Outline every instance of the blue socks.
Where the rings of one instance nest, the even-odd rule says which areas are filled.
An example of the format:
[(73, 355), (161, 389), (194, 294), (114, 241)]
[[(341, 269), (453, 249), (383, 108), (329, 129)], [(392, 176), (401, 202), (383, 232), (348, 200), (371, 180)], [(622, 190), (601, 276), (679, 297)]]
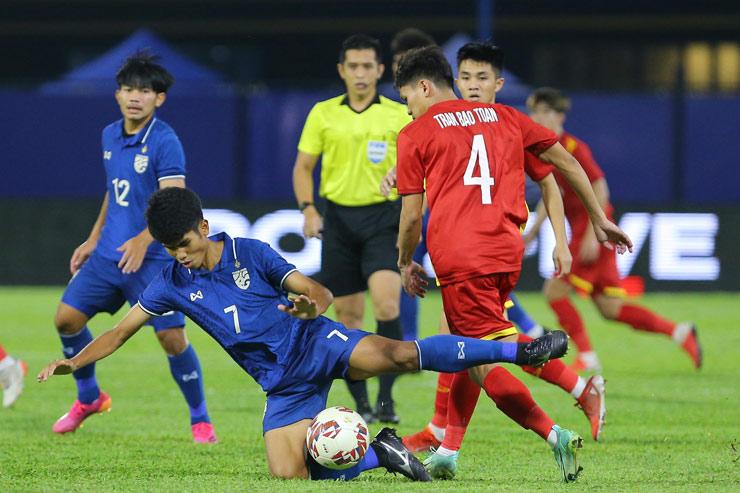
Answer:
[[(95, 374), (95, 363), (93, 363), (73, 372), (73, 376), (76, 382), (78, 391), (78, 400), (84, 404), (91, 404), (99, 397), (100, 391)], [(76, 334), (67, 335), (59, 333), (62, 344), (64, 358), (71, 358), (76, 355), (88, 344), (93, 340), (92, 334), (86, 326)]]
[(203, 386), (201, 369), (197, 355), (193, 347), (189, 344), (184, 352), (176, 356), (168, 356), (169, 363), (172, 376), (179, 386), (187, 402), (190, 409), (191, 419), (191, 424), (202, 422), (211, 422), (207, 412)]
[(350, 468), (342, 470), (337, 470), (326, 468), (318, 464), (309, 455), (307, 458), (307, 464), (309, 469), (310, 479), (315, 480), (342, 480), (347, 481), (357, 476), (363, 471), (379, 467), (377, 455), (372, 447), (368, 446), (367, 452), (358, 464)]
[(402, 287), (400, 298), (400, 316), (403, 329), (403, 340), (410, 341), (417, 339), (418, 335), (418, 299), (410, 297)]
[(505, 362), (516, 363), (517, 357), (518, 343), (474, 339), (450, 335), (438, 335), (415, 341), (419, 354), (419, 369), (448, 373), (454, 373), (462, 371), (470, 367), (499, 362)]
[(509, 320), (518, 326), (525, 334), (529, 333), (532, 329), (538, 325), (521, 306), (517, 298), (516, 298), (513, 293), (508, 296), (515, 305), (507, 310), (507, 313)]

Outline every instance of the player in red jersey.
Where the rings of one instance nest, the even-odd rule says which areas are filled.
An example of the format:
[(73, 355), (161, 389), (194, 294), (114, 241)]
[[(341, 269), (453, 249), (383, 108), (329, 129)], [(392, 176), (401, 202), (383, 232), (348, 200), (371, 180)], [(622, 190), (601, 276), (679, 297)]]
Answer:
[[(494, 340), (512, 325), (504, 317), (504, 302), (518, 279), (524, 248), (519, 227), (526, 222), (528, 213), (524, 199), (524, 149), (559, 168), (578, 191), (588, 210), (598, 238), (603, 242), (612, 241), (620, 253), (632, 248), (630, 240), (601, 210), (585, 175), (575, 159), (558, 143), (556, 135), (510, 107), (460, 101), (454, 94), (451, 68), (439, 47), (427, 47), (407, 53), (401, 60), (395, 81), (415, 120), (398, 135), (398, 190), (403, 199), (399, 237), (399, 267), (408, 294), (425, 296), (424, 269), (411, 259), (420, 235), (422, 202), (425, 191), (431, 212), (427, 240), (431, 258), (440, 282), (445, 313), (452, 333)], [(497, 369), (489, 364), (470, 369), (470, 378), (496, 402), (499, 391), (512, 395), (511, 417), (524, 427), (538, 433), (553, 449), (564, 481), (574, 480), (580, 471), (575, 454), (582, 440), (576, 433), (556, 426), (533, 402), (528, 406), (523, 401), (532, 397), (516, 393), (518, 389), (501, 388), (497, 381)], [(499, 340), (517, 339), (514, 333)], [(450, 457), (455, 467), (458, 453)]]
[[(421, 431), (403, 438), (403, 444), (413, 452), (424, 452), (434, 448), (440, 454), (457, 452), (460, 448), (480, 393), (481, 388), (473, 382), (466, 371), (459, 374), (439, 373), (435, 400), (435, 413), (430, 423)], [(504, 80), (501, 76), (503, 68), (504, 55), (501, 49), (487, 42), (470, 42), (460, 48), (457, 54), (457, 61), (459, 77), (455, 82), (464, 100), (477, 102), (495, 103), (496, 94), (503, 86)], [(524, 367), (525, 371), (559, 387), (571, 394), (590, 422), (593, 440), (599, 439), (605, 419), (604, 380), (599, 374), (585, 380), (557, 359), (539, 368)], [(524, 168), (529, 176), (543, 187), (552, 187), (550, 193), (559, 198), (560, 192), (557, 183), (551, 174), (552, 166), (543, 167), (535, 161), (534, 169)], [(523, 383), (502, 367), (497, 373), (498, 385), (529, 396), (529, 391)], [(511, 417), (510, 393), (502, 392), (497, 394), (497, 405)], [(440, 322), (440, 333), (450, 333), (444, 315)], [(521, 335), (518, 340), (523, 341), (529, 340), (529, 336)], [(549, 190), (543, 189), (543, 197), (547, 196)], [(395, 169), (392, 182), (395, 187)], [(567, 269), (563, 269), (563, 275), (567, 275)], [(496, 333), (502, 337), (504, 331)]]
[[(698, 342), (696, 329), (691, 322), (674, 323), (637, 304), (625, 302), (617, 267), (614, 252), (599, 245), (590, 227), (588, 214), (562, 175), (556, 171), (555, 176), (563, 195), (565, 213), (572, 230), (570, 246), (574, 259), (572, 271), (565, 279), (551, 279), (546, 281), (543, 290), (549, 304), (557, 316), (559, 323), (569, 334), (580, 352), (572, 365), (573, 370), (600, 372), (602, 368), (596, 353), (593, 349), (581, 318), (569, 299), (574, 287), (582, 289), (588, 293), (602, 316), (606, 319), (625, 323), (637, 330), (664, 334), (670, 337), (688, 353), (697, 369), (701, 367), (701, 349)], [(537, 89), (528, 99), (527, 106), (533, 120), (554, 131), (559, 137), (560, 142), (581, 164), (601, 205), (611, 220), (613, 208), (609, 200), (609, 191), (604, 174), (595, 161), (588, 146), (583, 142), (565, 131), (563, 126), (571, 101), (558, 90), (550, 88)], [(537, 233), (541, 219), (539, 213), (537, 223), (528, 234), (525, 242), (531, 241)], [(527, 160), (533, 162), (538, 160), (533, 156), (527, 156)]]

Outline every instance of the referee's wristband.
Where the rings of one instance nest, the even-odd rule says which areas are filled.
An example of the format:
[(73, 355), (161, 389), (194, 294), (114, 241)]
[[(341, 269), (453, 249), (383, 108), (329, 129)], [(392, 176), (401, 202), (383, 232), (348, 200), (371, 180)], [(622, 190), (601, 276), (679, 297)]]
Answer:
[(314, 205), (313, 202), (301, 202), (298, 207), (298, 210), (302, 212), (303, 211), (308, 207)]

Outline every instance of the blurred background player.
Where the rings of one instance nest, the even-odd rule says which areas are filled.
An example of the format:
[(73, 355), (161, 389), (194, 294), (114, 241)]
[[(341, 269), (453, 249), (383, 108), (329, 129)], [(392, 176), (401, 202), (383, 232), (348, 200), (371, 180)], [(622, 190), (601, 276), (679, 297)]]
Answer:
[[(570, 224), (572, 232), (570, 247), (574, 257), (571, 273), (563, 279), (548, 279), (543, 286), (544, 294), (559, 323), (568, 333), (580, 352), (571, 366), (575, 371), (601, 372), (602, 366), (591, 344), (583, 322), (578, 312), (569, 299), (574, 287), (580, 288), (589, 294), (601, 315), (606, 319), (625, 323), (640, 331), (659, 333), (670, 337), (688, 353), (697, 369), (701, 367), (702, 359), (696, 329), (691, 322), (674, 323), (637, 304), (625, 302), (614, 251), (602, 246), (596, 239), (587, 214), (572, 188), (565, 181), (557, 169), (554, 174), (562, 192), (566, 216)], [(555, 132), (564, 148), (576, 158), (586, 172), (594, 192), (610, 220), (614, 211), (609, 199), (609, 189), (603, 172), (595, 161), (587, 144), (565, 131), (563, 125), (570, 107), (570, 99), (554, 88), (540, 88), (531, 94), (527, 101), (528, 110), (533, 120)], [(525, 239), (527, 243), (534, 239), (543, 219), (538, 205), (537, 221)], [(528, 161), (537, 160), (534, 156), (526, 155)]]
[[(417, 28), (410, 27), (397, 32), (391, 41), (392, 63), (391, 80), (395, 75), (400, 58), (409, 50), (436, 44), (432, 36)], [(409, 295), (401, 288), (400, 311), (404, 340), (415, 340), (418, 335), (418, 300)], [(428, 210), (424, 215), (424, 224), (422, 230), (422, 238), (412, 258), (421, 265), (427, 252), (425, 240), (426, 230), (426, 223), (428, 219)], [(396, 89), (392, 87), (390, 89), (395, 97), (398, 97)], [(390, 189), (383, 195), (390, 196)], [(394, 166), (392, 173), (396, 172)]]
[[(70, 269), (73, 275), (59, 303), (54, 322), (62, 342), (64, 357), (72, 357), (94, 339), (85, 324), (99, 312), (115, 313), (127, 299), (132, 306), (152, 278), (159, 273), (169, 258), (161, 244), (154, 242), (145, 223), (144, 214), (148, 197), (160, 187), (185, 187), (185, 158), (182, 146), (171, 126), (156, 117), (155, 110), (164, 104), (167, 91), (175, 80), (166, 69), (153, 62), (158, 58), (142, 51), (127, 59), (116, 75), (117, 86), (116, 99), (124, 118), (105, 127), (102, 134), (103, 158), (106, 174), (107, 191), (98, 217), (87, 240), (75, 250), (70, 261)], [(192, 435), (196, 442), (218, 442), (207, 412), (199, 359), (184, 332), (184, 316), (179, 312), (151, 321), (157, 337), (167, 356), (172, 375), (180, 388), (189, 408)], [(79, 394), (70, 410), (54, 424), (53, 431), (60, 434), (75, 431), (88, 416), (110, 409), (112, 398), (98, 387), (94, 364), (73, 372)]]
[[(415, 453), (442, 447), (446, 450), (458, 451), (479, 396), (481, 387), (472, 382), (466, 372), (458, 377), (452, 374), (439, 374), (435, 401), (435, 414), (425, 429), (403, 439), (405, 445)], [(468, 101), (494, 104), (497, 94), (505, 84), (502, 75), (505, 54), (500, 48), (488, 42), (470, 42), (461, 47), (457, 52), (458, 78), (455, 82), (463, 98)], [(556, 385), (572, 395), (589, 420), (594, 441), (599, 439), (605, 419), (604, 382), (602, 376), (593, 376), (586, 381), (559, 361), (553, 361), (540, 368), (523, 368), (527, 372)], [(548, 166), (527, 170), (544, 190), (543, 180), (552, 180), (550, 187), (554, 184), (554, 178), (550, 174), (555, 168)], [(524, 385), (502, 367), (500, 378), (510, 387), (517, 387), (523, 393), (530, 394)], [(504, 392), (500, 392), (496, 404), (510, 417), (510, 397)], [(450, 333), (444, 315), (440, 322), (440, 333)], [(521, 341), (530, 339), (521, 336)], [(559, 193), (555, 187), (551, 192)], [(511, 309), (507, 304), (507, 315)], [(449, 428), (450, 435), (445, 434)]]
[[(349, 37), (342, 42), (337, 69), (346, 86), (346, 94), (317, 103), (308, 115), (298, 146), (298, 152), (293, 171), (293, 183), (296, 199), (304, 216), (304, 235), (308, 238), (316, 237), (323, 239), (321, 281), (333, 292), (337, 321), (351, 329), (361, 329), (363, 321), (366, 289), (370, 292), (379, 335), (398, 340), (403, 338), (399, 309), (401, 280), (396, 263), (397, 252), (396, 245), (400, 206), (397, 195), (386, 198), (378, 190), (377, 185), (396, 161), (396, 142), (398, 133), (410, 120), (405, 106), (377, 94), (376, 86), (384, 71), (380, 41), (366, 35), (358, 34)], [(374, 413), (370, 405), (365, 381), (347, 384), (356, 402), (356, 409), (368, 423), (379, 421), (398, 423), (399, 419), (394, 410), (392, 391), (395, 375), (379, 376), (379, 391)], [(319, 195), (327, 200), (323, 219), (314, 203), (314, 183), (312, 173), (320, 155), (322, 159)]]
[(24, 377), (27, 372), (26, 364), (22, 361), (15, 358), (9, 355), (0, 343), (0, 383), (3, 393), (3, 407), (9, 407), (15, 403), (22, 393), (24, 388)]

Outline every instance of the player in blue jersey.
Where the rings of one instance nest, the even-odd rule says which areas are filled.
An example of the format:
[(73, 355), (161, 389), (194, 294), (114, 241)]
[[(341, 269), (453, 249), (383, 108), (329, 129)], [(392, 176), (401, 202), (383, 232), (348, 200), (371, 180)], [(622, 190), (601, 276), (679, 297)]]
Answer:
[[(115, 313), (127, 299), (133, 305), (152, 278), (169, 262), (169, 257), (160, 244), (154, 242), (147, 228), (144, 216), (146, 199), (160, 187), (185, 187), (185, 157), (181, 143), (171, 127), (156, 117), (155, 112), (165, 101), (167, 91), (174, 81), (172, 75), (153, 61), (157, 58), (143, 51), (126, 60), (116, 76), (118, 87), (115, 95), (124, 118), (107, 126), (102, 133), (103, 161), (105, 167), (107, 189), (101, 210), (87, 240), (75, 250), (70, 262), (73, 277), (62, 296), (54, 321), (62, 341), (64, 355), (73, 357), (94, 338), (86, 326), (87, 321), (99, 312)], [(207, 412), (200, 365), (196, 353), (187, 340), (184, 330), (184, 315), (173, 313), (152, 322), (159, 341), (167, 355), (172, 375), (182, 391), (190, 411), (192, 435), (195, 441), (213, 443), (217, 440)], [(53, 431), (59, 433), (75, 431), (89, 415), (110, 409), (112, 398), (98, 387), (94, 364), (75, 372), (78, 396), (71, 409), (54, 424)]]
[[(272, 475), (285, 478), (350, 479), (365, 470), (381, 466), (415, 480), (430, 480), (429, 475), (421, 464), (403, 445), (393, 430), (386, 428), (378, 434), (360, 463), (349, 469), (339, 471), (323, 468), (306, 456), (305, 437), (311, 419), (326, 407), (326, 397), (334, 379), (363, 380), (377, 375), (424, 370), (454, 372), (486, 362), (502, 361), (532, 365), (544, 364), (548, 358), (562, 357), (567, 347), (567, 339), (563, 331), (556, 331), (529, 343), (505, 343), (440, 335), (417, 341), (397, 341), (357, 329), (353, 330), (322, 316), (334, 298), (329, 290), (299, 272), (266, 244), (256, 240), (230, 237), (223, 232), (208, 238), (209, 224), (203, 217), (200, 201), (193, 191), (180, 188), (166, 188), (153, 193), (146, 215), (149, 231), (175, 259), (160, 272), (141, 295), (138, 302), (114, 328), (100, 335), (74, 358), (52, 361), (38, 376), (39, 381), (47, 380), (52, 374), (65, 374), (80, 370), (113, 352), (155, 316), (161, 316), (172, 310), (182, 311), (218, 342), (235, 362), (253, 377), (267, 393), (263, 429), (269, 469)], [(423, 291), (423, 279), (416, 278), (419, 290)]]

